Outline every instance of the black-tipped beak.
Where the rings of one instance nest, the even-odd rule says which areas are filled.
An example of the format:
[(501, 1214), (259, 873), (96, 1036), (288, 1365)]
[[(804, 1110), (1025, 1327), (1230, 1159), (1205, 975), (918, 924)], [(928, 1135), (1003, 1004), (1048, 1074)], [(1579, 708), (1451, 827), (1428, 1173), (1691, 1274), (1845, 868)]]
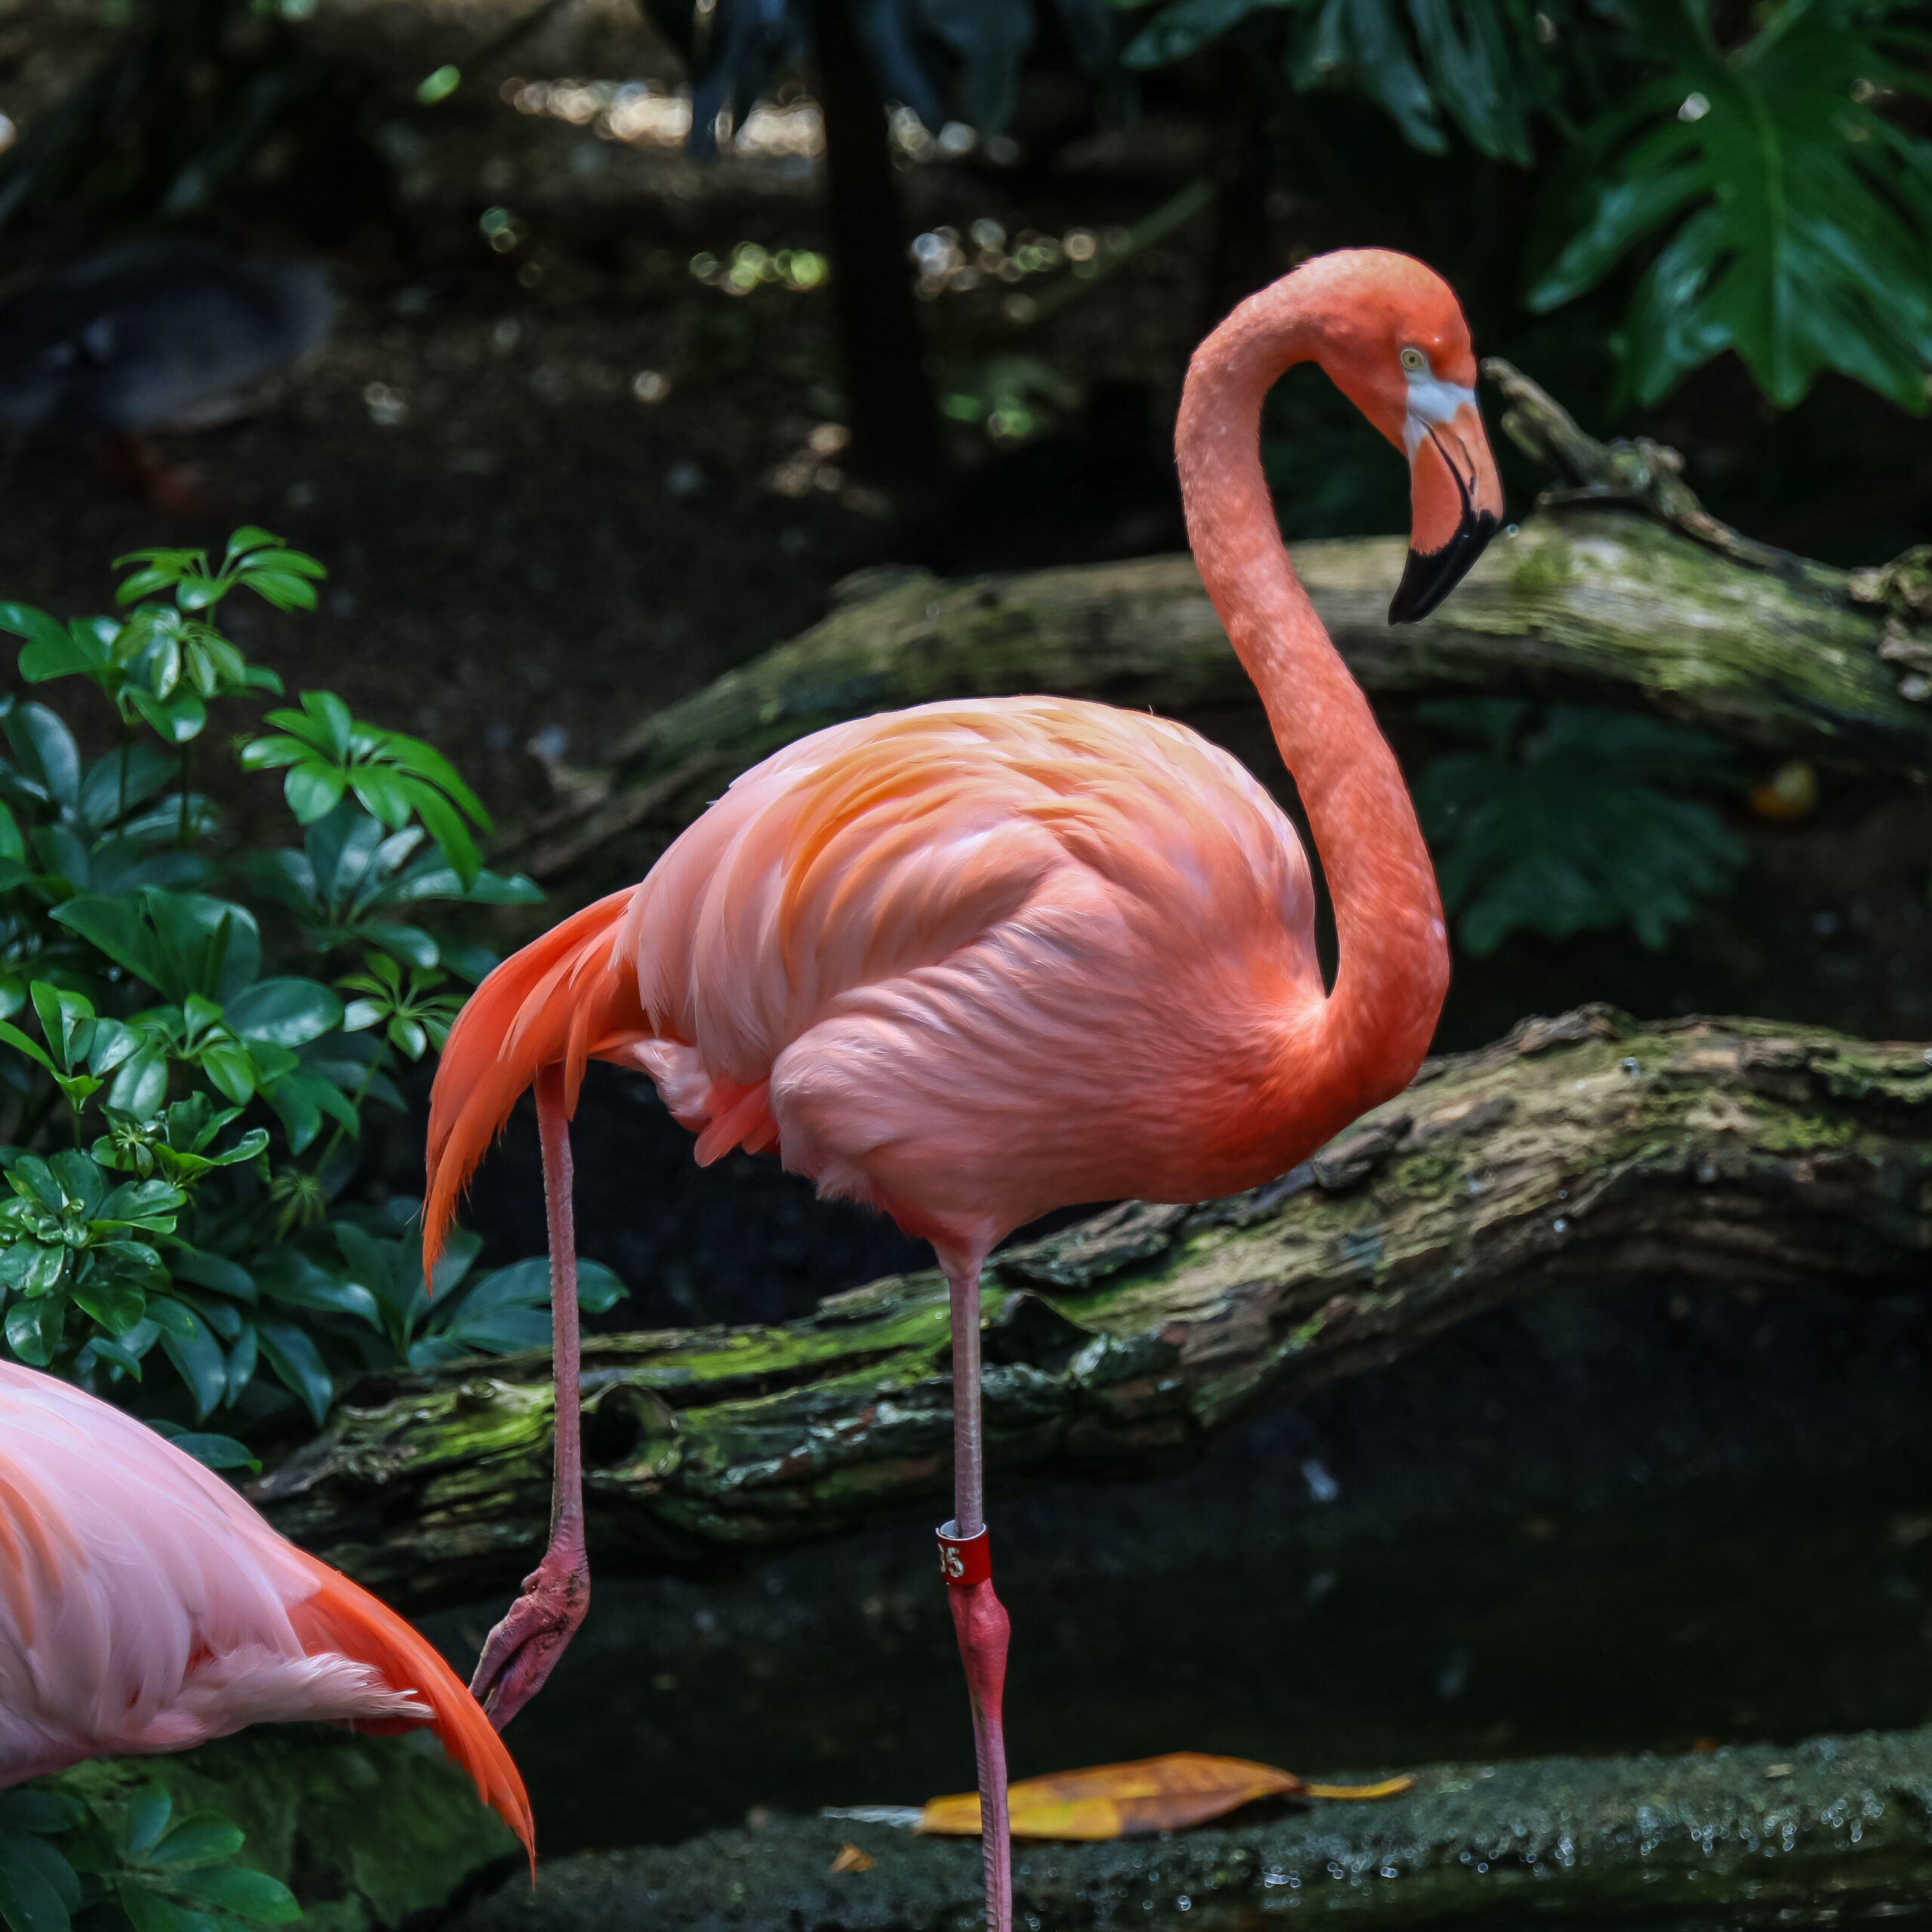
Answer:
[(1402, 578), (1392, 599), (1388, 614), (1389, 623), (1417, 622), (1432, 612), (1457, 585), (1481, 555), (1499, 528), (1500, 518), (1493, 512), (1466, 509), (1450, 540), (1438, 551), (1425, 554), (1411, 549)]

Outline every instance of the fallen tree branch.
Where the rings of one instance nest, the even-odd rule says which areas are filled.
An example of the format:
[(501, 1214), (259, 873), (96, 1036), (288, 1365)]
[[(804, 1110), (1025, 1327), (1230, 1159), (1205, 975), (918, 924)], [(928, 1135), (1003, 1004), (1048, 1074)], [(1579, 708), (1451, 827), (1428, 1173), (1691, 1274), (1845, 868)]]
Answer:
[[(1126, 1204), (1035, 1245), (998, 1256), (986, 1282), (986, 1413), (991, 1481), (1004, 1492), (1054, 1480), (1139, 1477), (1197, 1458), (1213, 1434), (1259, 1408), (1386, 1362), (1452, 1324), (1508, 1300), (1583, 1280), (1884, 1291), (1924, 1287), (1932, 1235), (1932, 1057), (1918, 1044), (1878, 1045), (1759, 1020), (1697, 1020), (1649, 1026), (1594, 1008), (1524, 1026), (1496, 1047), (1431, 1065), (1406, 1094), (1366, 1118), (1304, 1168), (1255, 1192), (1193, 1208)], [(785, 1326), (594, 1337), (585, 1346), (586, 1457), (593, 1561), (606, 1573), (702, 1572), (884, 1522), (945, 1513), (952, 1430), (946, 1288), (936, 1272), (892, 1278), (827, 1300), (811, 1318)], [(411, 1609), (509, 1589), (532, 1564), (547, 1534), (552, 1411), (547, 1357), (535, 1355), (361, 1384), (321, 1435), (275, 1468), (250, 1492), (286, 1534)]]
[[(1909, 556), (1884, 571), (1844, 572), (1749, 541), (1712, 517), (1682, 480), (1676, 453), (1647, 441), (1604, 445), (1586, 435), (1551, 398), (1506, 363), (1484, 368), (1503, 395), (1505, 431), (1561, 479), (1520, 528), (1500, 537), (1441, 611), (1420, 626), (1389, 626), (1386, 611), (1407, 556), (1401, 538), (1349, 539), (1294, 546), (1294, 561), (1342, 654), (1365, 688), (1383, 700), (1464, 689), (1647, 706), (1770, 751), (1884, 774), (1932, 771), (1932, 634), (1918, 601), (1924, 560)], [(546, 880), (584, 870), (595, 890), (632, 878), (739, 772), (804, 733), (851, 718), (935, 700), (1048, 691), (1198, 719), (1259, 706), (1186, 555), (949, 583), (912, 568), (875, 570), (848, 580), (824, 623), (642, 723), (619, 743), (608, 769), (575, 774), (564, 802), (506, 844), (506, 857)]]

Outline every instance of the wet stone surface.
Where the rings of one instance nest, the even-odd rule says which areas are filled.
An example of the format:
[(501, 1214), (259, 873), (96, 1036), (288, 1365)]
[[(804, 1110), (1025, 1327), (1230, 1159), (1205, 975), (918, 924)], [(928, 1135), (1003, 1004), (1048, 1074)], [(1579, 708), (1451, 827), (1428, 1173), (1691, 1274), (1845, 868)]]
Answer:
[[(1254, 1807), (1231, 1828), (1099, 1844), (1031, 1844), (1016, 1847), (1016, 1924), (1038, 1932), (1056, 1927), (1250, 1926), (1261, 1919), (1341, 1911), (1364, 1923), (1406, 1924), (1555, 1912), (1567, 1916), (1730, 1924), (1839, 1913), (1898, 1919), (1932, 1879), (1932, 1728), (1662, 1758), (1552, 1758), (1428, 1767), (1407, 1796), (1374, 1804)], [(979, 1918), (980, 1846), (847, 1820), (774, 1819), (761, 1829), (714, 1832), (678, 1847), (577, 1855), (544, 1866), (536, 1894), (517, 1881), (472, 1906), (454, 1922), (464, 1932), (605, 1932), (648, 1925), (656, 1932), (730, 1927), (735, 1932), (969, 1932)], [(846, 1843), (873, 1861), (865, 1871), (831, 1869)]]

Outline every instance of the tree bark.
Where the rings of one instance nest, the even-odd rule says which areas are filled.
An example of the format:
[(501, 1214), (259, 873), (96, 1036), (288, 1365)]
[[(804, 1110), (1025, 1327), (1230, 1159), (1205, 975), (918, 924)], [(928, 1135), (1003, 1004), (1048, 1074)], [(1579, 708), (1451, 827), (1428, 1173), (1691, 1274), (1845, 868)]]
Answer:
[(850, 461), (857, 473), (875, 482), (913, 490), (934, 485), (943, 461), (937, 414), (924, 367), (924, 348), (906, 251), (909, 236), (893, 171), (884, 106), (859, 31), (852, 0), (808, 0), (826, 143), (827, 209), (834, 272), (833, 289), (852, 440)]
[[(1441, 611), (1419, 626), (1390, 626), (1385, 614), (1407, 554), (1401, 537), (1339, 540), (1293, 546), (1294, 561), (1349, 668), (1378, 703), (1462, 691), (1647, 707), (1767, 750), (1884, 775), (1932, 771), (1932, 706), (1903, 696), (1896, 660), (1901, 626), (1880, 604), (1856, 602), (1847, 576), (1794, 558), (1786, 574), (1755, 568), (1625, 508), (1596, 501), (1534, 515), (1514, 536), (1500, 536)], [(540, 878), (602, 891), (641, 876), (657, 852), (740, 772), (803, 734), (851, 718), (928, 700), (1044, 691), (1198, 719), (1260, 710), (1187, 556), (1171, 556), (952, 583), (913, 570), (873, 571), (851, 580), (823, 623), (641, 724), (620, 743), (609, 768), (560, 811), (531, 826), (503, 856)]]
[[(988, 1478), (996, 1494), (1057, 1480), (1134, 1478), (1190, 1463), (1214, 1434), (1263, 1407), (1385, 1363), (1454, 1324), (1512, 1299), (1580, 1281), (1885, 1291), (1925, 1287), (1932, 1235), (1932, 1051), (1740, 1019), (1643, 1026), (1602, 1008), (1526, 1023), (1494, 1048), (1427, 1065), (1409, 1091), (1363, 1119), (1306, 1166), (1257, 1192), (1195, 1208), (1126, 1204), (1040, 1243), (996, 1256), (984, 1286)], [(888, 1521), (945, 1514), (952, 1432), (946, 1285), (937, 1272), (889, 1278), (826, 1300), (812, 1317), (783, 1327), (656, 1332), (588, 1340), (583, 1375), (592, 1561), (604, 1574), (704, 1573)], [(552, 1411), (547, 1355), (361, 1384), (320, 1435), (273, 1469), (250, 1492), (285, 1534), (411, 1611), (512, 1589), (542, 1550), (548, 1526)]]

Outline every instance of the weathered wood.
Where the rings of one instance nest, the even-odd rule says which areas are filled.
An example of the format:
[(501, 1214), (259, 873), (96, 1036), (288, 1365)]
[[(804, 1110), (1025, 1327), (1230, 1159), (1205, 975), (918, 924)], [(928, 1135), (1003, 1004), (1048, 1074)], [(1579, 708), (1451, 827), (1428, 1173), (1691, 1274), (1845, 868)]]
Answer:
[[(1294, 546), (1294, 562), (1349, 668), (1378, 701), (1455, 691), (1561, 696), (1571, 700), (1642, 706), (1779, 753), (1893, 774), (1932, 770), (1932, 710), (1900, 695), (1897, 666), (1881, 657), (1887, 612), (1854, 599), (1845, 575), (1815, 565), (1786, 574), (1749, 567), (1632, 510), (1595, 503), (1537, 513), (1513, 535), (1502, 534), (1441, 611), (1419, 626), (1390, 626), (1385, 614), (1406, 556), (1402, 538), (1347, 539)], [(629, 881), (737, 774), (785, 743), (839, 720), (934, 700), (1046, 691), (1188, 717), (1259, 707), (1188, 557), (1171, 556), (953, 583), (903, 569), (862, 574), (822, 624), (639, 724), (562, 808), (523, 832), (505, 856), (541, 878), (580, 873), (586, 890)]]
[[(1932, 1285), (1932, 1053), (1761, 1021), (1720, 1020), (1645, 1026), (1595, 1008), (1524, 1026), (1497, 1047), (1437, 1063), (1303, 1168), (1258, 1192), (1193, 1208), (1129, 1204), (996, 1260), (986, 1284), (986, 1411), (991, 1481), (1004, 1492), (1055, 1479), (1131, 1478), (1188, 1463), (1216, 1432), (1260, 1407), (1386, 1362), (1446, 1327), (1506, 1300), (1579, 1280), (1892, 1290)], [(812, 1317), (783, 1327), (668, 1331), (591, 1339), (583, 1355), (592, 1559), (604, 1572), (703, 1571), (884, 1521), (945, 1512), (952, 1429), (946, 1290), (937, 1273), (890, 1278), (827, 1300)], [(320, 1436), (269, 1473), (253, 1491), (279, 1529), (411, 1608), (510, 1588), (536, 1558), (547, 1528), (552, 1417), (547, 1357), (537, 1355), (362, 1385)]]

